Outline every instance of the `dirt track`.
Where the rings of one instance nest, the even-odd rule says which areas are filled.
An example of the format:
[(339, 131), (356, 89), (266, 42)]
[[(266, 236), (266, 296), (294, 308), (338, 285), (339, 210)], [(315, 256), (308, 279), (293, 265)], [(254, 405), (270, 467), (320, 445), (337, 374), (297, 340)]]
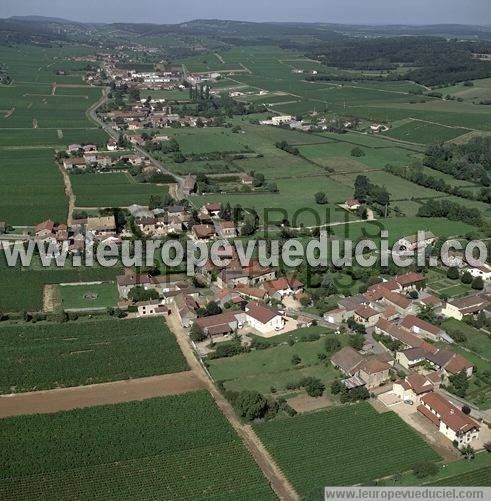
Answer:
[(297, 494), (293, 487), (284, 475), (258, 437), (251, 426), (243, 423), (238, 419), (231, 405), (217, 389), (211, 380), (207, 376), (205, 371), (196, 357), (189, 343), (189, 337), (175, 316), (172, 315), (166, 319), (169, 327), (174, 333), (182, 351), (191, 369), (202, 381), (207, 387), (218, 407), (241, 438), (250, 452), (280, 500), (285, 501), (295, 501), (299, 499)]
[(13, 416), (38, 413), (52, 413), (65, 410), (134, 401), (163, 396), (178, 394), (206, 388), (202, 380), (191, 371), (179, 373), (84, 386), (0, 396), (0, 419)]

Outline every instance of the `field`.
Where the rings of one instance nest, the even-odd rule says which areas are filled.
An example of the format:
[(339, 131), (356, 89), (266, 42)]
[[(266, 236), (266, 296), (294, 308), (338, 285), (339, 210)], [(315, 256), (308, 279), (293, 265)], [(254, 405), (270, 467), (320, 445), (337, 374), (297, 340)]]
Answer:
[(409, 469), (417, 462), (423, 460), (437, 460), (438, 456), (418, 435), (395, 414), (391, 412), (379, 414), (366, 402), (297, 416), (255, 425), (254, 428), (267, 448), (302, 498), (307, 499), (318, 498), (321, 494), (324, 486), (351, 485), (371, 482), (378, 478)]
[[(405, 486), (420, 485), (423, 481), (423, 485), (442, 486), (489, 486), (491, 478), (491, 455), (485, 451), (478, 453), (472, 461), (463, 459), (440, 466), (439, 470), (436, 474), (426, 478), (422, 481), (418, 479), (411, 473), (405, 474), (395, 485)], [(386, 485), (392, 485), (390, 479)]]
[[(320, 378), (326, 386), (339, 376), (339, 372), (330, 364), (326, 364), (319, 361), (317, 354), (325, 351), (324, 344), (326, 339), (322, 337), (316, 342), (299, 341), (292, 346), (285, 344), (288, 338), (297, 336), (296, 332), (281, 337), (283, 343), (267, 349), (254, 351), (228, 358), (221, 358), (208, 361), (210, 374), (217, 381), (223, 381), (226, 389), (238, 391), (248, 389), (253, 389), (263, 393), (270, 393), (273, 386), (277, 392), (286, 392), (288, 383), (295, 383), (304, 377), (310, 376)], [(297, 331), (300, 337), (310, 333), (326, 334), (326, 329), (318, 327), (313, 327)], [(300, 355), (301, 363), (297, 366), (293, 366), (291, 361), (294, 354)], [(275, 338), (271, 338), (271, 342), (276, 343)]]
[(105, 174), (93, 174), (71, 175), (72, 186), (76, 197), (76, 203), (77, 207), (97, 208), (100, 207), (125, 207), (135, 204), (147, 205), (151, 195), (162, 195), (168, 191), (167, 185), (159, 185), (138, 183), (133, 180), (126, 173), (109, 173)]
[(424, 144), (432, 144), (438, 142), (442, 142), (449, 141), (469, 132), (469, 130), (461, 128), (448, 126), (444, 126), (421, 120), (411, 120), (407, 122), (403, 120), (403, 124), (395, 126), (385, 133), (388, 137), (409, 142)]
[(174, 336), (160, 318), (128, 320), (120, 320), (106, 318), (97, 320), (80, 320), (67, 324), (43, 323), (0, 326), (1, 354), (3, 362), (0, 368), (0, 393), (21, 392), (89, 384), (184, 371), (187, 365)]
[[(54, 149), (64, 149), (67, 144), (90, 142), (101, 145), (105, 143), (107, 135), (90, 120), (85, 111), (102, 96), (100, 89), (86, 85), (82, 78), (85, 73), (85, 63), (68, 61), (71, 56), (87, 54), (91, 51), (80, 47), (43, 47), (16, 45), (0, 47), (0, 60), (13, 80), (12, 85), (0, 87), (0, 207), (1, 219), (12, 225), (33, 225), (49, 218), (61, 222), (66, 222), (68, 206), (64, 191), (63, 179), (54, 160)], [(56, 74), (61, 70), (65, 71), (65, 75)]]
[(114, 307), (118, 304), (119, 297), (116, 285), (114, 282), (105, 283), (70, 285), (59, 286), (58, 290), (61, 300), (61, 305), (64, 310), (77, 309), (88, 309)]
[(226, 499), (247, 500), (251, 499), (274, 500), (275, 496), (239, 438), (215, 405), (210, 395), (205, 391), (137, 402), (50, 414), (3, 419), (0, 423), (3, 445), (0, 452), (2, 471), (0, 478), (0, 496), (3, 500), (36, 499), (136, 499), (145, 498), (173, 500)]
[(0, 212), (2, 220), (12, 225), (34, 225), (49, 218), (59, 222), (66, 222), (68, 203), (65, 196), (62, 177), (54, 160), (54, 151), (49, 149), (29, 149), (25, 150), (14, 150), (0, 151)]
[(105, 281), (113, 281), (117, 275), (122, 274), (122, 266), (107, 268), (98, 266), (90, 267), (78, 267), (68, 266), (60, 268), (55, 266), (44, 268), (35, 260), (30, 268), (12, 267), (7, 266), (4, 255), (0, 252), (0, 271), (2, 278), (0, 282), (0, 311), (5, 312), (28, 311), (41, 311), (43, 304), (43, 289), (46, 284), (54, 284), (80, 282)]

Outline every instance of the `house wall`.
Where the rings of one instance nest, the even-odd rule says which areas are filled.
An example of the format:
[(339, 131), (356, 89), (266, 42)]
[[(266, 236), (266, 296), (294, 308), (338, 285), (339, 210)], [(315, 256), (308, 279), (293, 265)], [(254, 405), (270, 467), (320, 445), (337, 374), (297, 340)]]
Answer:
[(386, 370), (372, 374), (368, 374), (362, 370), (359, 371), (359, 377), (365, 381), (367, 388), (372, 388), (377, 387), (387, 380), (389, 377), (389, 371), (387, 368)]
[(453, 318), (458, 320), (462, 320), (463, 316), (459, 309), (455, 307), (455, 306), (448, 303), (447, 303), (443, 309), (442, 307), (441, 313), (446, 317)]

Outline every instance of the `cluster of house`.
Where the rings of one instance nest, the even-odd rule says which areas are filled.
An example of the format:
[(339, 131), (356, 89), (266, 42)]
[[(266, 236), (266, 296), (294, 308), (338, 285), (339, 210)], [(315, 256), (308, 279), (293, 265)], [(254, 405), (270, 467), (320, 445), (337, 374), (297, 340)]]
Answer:
[(182, 233), (188, 228), (192, 219), (192, 215), (186, 207), (178, 205), (172, 205), (164, 209), (158, 208), (152, 210), (144, 206), (135, 204), (128, 207), (127, 209), (134, 219), (134, 222), (139, 231), (147, 237), (156, 237)]
[[(131, 305), (136, 309), (139, 316), (169, 315), (173, 312), (179, 319), (182, 326), (188, 328), (195, 324), (209, 337), (230, 334), (247, 325), (261, 333), (266, 333), (280, 330), (284, 327), (285, 321), (283, 313), (267, 305), (264, 301), (258, 299), (251, 299), (246, 290), (239, 293), (230, 291), (230, 294), (218, 294), (216, 298), (222, 307), (226, 302), (235, 305), (234, 309), (215, 315), (203, 317), (198, 317), (198, 310), (206, 306), (209, 300), (200, 294), (199, 290), (191, 286), (188, 281), (177, 275), (151, 276), (147, 274), (139, 274), (129, 273), (117, 277), (117, 286), (121, 300), (117, 306), (125, 311)], [(128, 300), (129, 292), (136, 287), (140, 287), (145, 290), (154, 290), (158, 292), (160, 299), (134, 303)]]
[(31, 236), (35, 241), (44, 243), (60, 250), (63, 242), (68, 241), (68, 253), (72, 255), (81, 254), (86, 247), (87, 242), (99, 242), (104, 243), (109, 241), (119, 243), (121, 242), (117, 234), (117, 229), (114, 216), (103, 216), (99, 217), (89, 217), (85, 219), (73, 221), (69, 228), (66, 224), (58, 224), (51, 220), (47, 220), (40, 223), (33, 229)]
[[(452, 338), (441, 328), (416, 316), (420, 308), (430, 305), (438, 314), (461, 319), (466, 315), (473, 315), (490, 307), (490, 297), (485, 294), (478, 294), (446, 303), (424, 291), (424, 277), (420, 274), (412, 272), (370, 287), (366, 293), (338, 300), (338, 308), (325, 314), (327, 322), (338, 324), (351, 318), (377, 334), (396, 342), (397, 349), (390, 351), (387, 347), (385, 352), (366, 356), (347, 346), (331, 357), (331, 363), (342, 371), (347, 377), (341, 382), (349, 389), (361, 386), (372, 389), (389, 382), (392, 368), (396, 366), (404, 369), (409, 374), (405, 379), (396, 381), (393, 386), (393, 392), (402, 400), (417, 404), (417, 411), (429, 419), (448, 438), (460, 446), (467, 445), (477, 438), (480, 428), (475, 422), (436, 391), (441, 383), (448, 384), (451, 377), (463, 373), (468, 377), (472, 376), (474, 368), (472, 362), (451, 349)], [(418, 290), (418, 297), (414, 299), (405, 294), (412, 290)], [(439, 347), (432, 343), (446, 341), (450, 346)], [(370, 352), (369, 340), (362, 352)]]
[(118, 143), (113, 139), (109, 139), (107, 143), (107, 151), (99, 152), (97, 146), (89, 144), (89, 145), (72, 144), (68, 145), (66, 152), (69, 156), (63, 159), (63, 166), (66, 171), (79, 170), (85, 170), (89, 168), (94, 168), (98, 170), (109, 170), (115, 166), (118, 162), (122, 162), (131, 165), (149, 164), (146, 158), (139, 154), (125, 154), (118, 157), (107, 153), (118, 150)]
[(172, 108), (164, 103), (159, 99), (150, 99), (133, 105), (131, 110), (113, 110), (101, 115), (107, 121), (112, 122), (113, 129), (122, 130), (127, 128), (129, 131), (147, 128), (166, 128), (178, 125), (182, 127), (204, 127), (212, 125), (214, 120), (211, 118), (188, 115), (181, 115), (172, 111)]
[(140, 89), (149, 89), (153, 90), (166, 89), (174, 89), (180, 85), (183, 77), (182, 72), (178, 70), (166, 71), (157, 71), (139, 72), (135, 70), (131, 70), (117, 68), (116, 62), (107, 60), (103, 67), (107, 75), (113, 80), (118, 82), (119, 84)]

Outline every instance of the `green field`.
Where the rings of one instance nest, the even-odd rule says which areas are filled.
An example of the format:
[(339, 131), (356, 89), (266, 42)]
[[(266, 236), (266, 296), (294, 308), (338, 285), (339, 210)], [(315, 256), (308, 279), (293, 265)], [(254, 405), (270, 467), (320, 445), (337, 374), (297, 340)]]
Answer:
[(81, 320), (62, 324), (48, 323), (1, 325), (0, 330), (2, 364), (0, 368), (0, 393), (23, 392), (44, 389), (83, 385), (183, 371), (187, 369), (187, 364), (178, 346), (174, 336), (160, 318), (127, 320), (105, 318), (98, 320)]
[[(267, 340), (275, 346), (270, 348), (254, 351), (228, 358), (213, 359), (207, 361), (209, 370), (214, 380), (223, 382), (227, 389), (237, 391), (253, 389), (263, 393), (270, 393), (273, 386), (277, 392), (286, 391), (288, 383), (296, 383), (301, 379), (308, 376), (319, 378), (327, 386), (341, 374), (331, 365), (320, 361), (317, 355), (325, 352), (325, 336), (316, 341), (302, 341), (301, 339), (309, 334), (320, 334), (324, 336), (328, 331), (323, 327), (310, 327), (279, 336)], [(300, 356), (301, 363), (293, 366), (291, 361), (294, 354)], [(290, 346), (286, 343), (290, 338), (299, 339), (294, 345)], [(347, 339), (339, 339), (345, 343)]]
[(254, 429), (287, 477), (292, 483), (301, 497), (305, 499), (320, 499), (324, 486), (352, 485), (371, 482), (379, 478), (410, 469), (418, 461), (439, 459), (437, 454), (405, 423), (394, 413), (390, 412), (379, 414), (367, 403), (339, 407), (326, 411), (321, 411), (254, 425)]
[(243, 501), (254, 499), (272, 501), (275, 497), (266, 480), (237, 435), (216, 406), (209, 394), (205, 391), (118, 405), (82, 409), (59, 413), (8, 418), (0, 421), (0, 432), (2, 436), (0, 487), (0, 498), (4, 500), (37, 499), (71, 499), (124, 500), (137, 499), (194, 500), (212, 499), (217, 500), (237, 499)]
[(1, 219), (12, 225), (35, 225), (48, 218), (60, 222), (66, 222), (68, 206), (64, 191), (63, 179), (54, 160), (54, 151), (47, 149), (28, 149), (24, 150), (9, 150), (0, 152), (0, 209)]
[(432, 143), (449, 141), (469, 132), (469, 130), (461, 128), (445, 126), (417, 120), (412, 120), (412, 121), (390, 129), (390, 130), (384, 134), (389, 137), (405, 141), (423, 144), (432, 144)]
[(114, 281), (117, 275), (122, 274), (123, 270), (122, 266), (107, 268), (99, 266), (87, 267), (73, 267), (67, 262), (65, 267), (50, 266), (46, 268), (42, 267), (39, 261), (34, 259), (30, 268), (14, 267), (7, 266), (4, 255), (0, 252), (0, 272), (2, 279), (0, 283), (0, 312), (39, 311), (43, 308), (43, 289), (46, 284), (105, 281)]
[(76, 203), (77, 207), (125, 207), (135, 204), (147, 205), (151, 195), (162, 195), (168, 192), (168, 185), (156, 185), (136, 182), (124, 173), (106, 173), (104, 174), (84, 174), (71, 176), (72, 185), (76, 198)]
[(119, 295), (115, 282), (108, 283), (103, 283), (59, 286), (58, 290), (61, 300), (61, 305), (64, 310), (77, 309), (92, 309), (112, 307), (116, 306), (119, 300)]

